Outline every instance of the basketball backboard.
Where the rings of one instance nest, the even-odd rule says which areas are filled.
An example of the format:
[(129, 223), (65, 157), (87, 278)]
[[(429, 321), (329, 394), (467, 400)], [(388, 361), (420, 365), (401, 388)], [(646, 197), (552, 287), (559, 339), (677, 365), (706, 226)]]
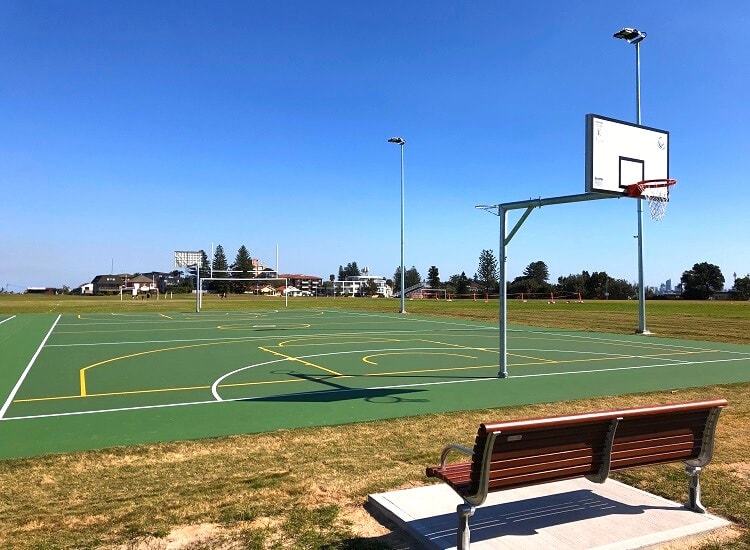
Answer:
[(202, 261), (202, 255), (200, 251), (174, 251), (174, 266), (177, 268), (182, 268), (200, 265)]
[[(669, 132), (592, 114), (586, 114), (586, 180), (585, 189), (587, 193), (600, 193), (626, 196), (627, 186), (643, 181), (669, 178)], [(643, 197), (658, 195), (668, 199), (669, 186), (644, 191)]]

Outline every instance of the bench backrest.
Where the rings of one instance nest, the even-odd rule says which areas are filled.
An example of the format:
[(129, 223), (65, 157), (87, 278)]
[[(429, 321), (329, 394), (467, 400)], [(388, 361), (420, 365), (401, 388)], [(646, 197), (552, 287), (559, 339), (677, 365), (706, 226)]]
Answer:
[[(539, 418), (480, 425), (476, 438), (471, 468), (469, 493), (475, 494), (500, 489), (584, 476), (602, 477), (601, 482), (610, 471), (671, 462), (695, 460), (705, 465), (710, 459), (714, 427), (718, 411), (727, 404), (725, 400), (706, 401), (545, 418)], [(482, 486), (486, 479), (487, 487)]]

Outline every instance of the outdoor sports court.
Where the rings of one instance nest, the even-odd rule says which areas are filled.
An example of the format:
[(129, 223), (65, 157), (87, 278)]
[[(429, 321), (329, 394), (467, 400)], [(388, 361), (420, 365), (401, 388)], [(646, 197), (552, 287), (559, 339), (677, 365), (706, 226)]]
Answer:
[(123, 445), (336, 424), (438, 412), (496, 407), (745, 381), (750, 380), (750, 346), (550, 329), (508, 327), (509, 378), (498, 379), (498, 328), (496, 324), (393, 314), (382, 314), (329, 309), (281, 310), (234, 312), (58, 315), (25, 315), (0, 317), (0, 352), (4, 360), (0, 374), (2, 458)]

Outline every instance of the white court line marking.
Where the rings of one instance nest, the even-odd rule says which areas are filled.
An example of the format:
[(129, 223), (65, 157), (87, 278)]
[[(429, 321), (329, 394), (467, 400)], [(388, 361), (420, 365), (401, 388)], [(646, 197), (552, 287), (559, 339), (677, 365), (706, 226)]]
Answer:
[(12, 390), (5, 403), (0, 410), (0, 420), (3, 420), (6, 412), (12, 402), (34, 363), (61, 317), (61, 315), (58, 315), (48, 332), (23, 372), (21, 376)]
[[(626, 367), (616, 367), (609, 369), (594, 369), (578, 371), (565, 371), (557, 373), (526, 375), (513, 375), (508, 379), (542, 376), (550, 376), (604, 372), (638, 369), (696, 365), (705, 364), (749, 360), (750, 356), (741, 358), (698, 361), (681, 361), (676, 363), (645, 365)], [(379, 350), (355, 350), (306, 355), (297, 357), (304, 360), (335, 355), (391, 352), (396, 351), (428, 351), (441, 350), (445, 348), (395, 348)], [(218, 387), (222, 381), (239, 372), (261, 366), (285, 360), (283, 359), (270, 361), (246, 366), (224, 374), (212, 384), (211, 391), (217, 401), (223, 400), (218, 392)], [(466, 380), (462, 381), (438, 382), (429, 382), (417, 384), (408, 384), (401, 386), (391, 386), (395, 388), (400, 387), (425, 386), (472, 381), (474, 380)], [(643, 357), (628, 355), (619, 357), (624, 358), (642, 359)], [(612, 355), (606, 353), (598, 352), (587, 352), (591, 355)], [(572, 354), (581, 352), (568, 352)]]
[(12, 316), (1, 321), (0, 320), (0, 325), (15, 318), (17, 316), (15, 315)]
[[(650, 368), (661, 368), (677, 366), (672, 364), (666, 365), (661, 364), (657, 365), (649, 365), (608, 369), (600, 369), (589, 371), (573, 371), (557, 373), (522, 375), (515, 375), (505, 379), (495, 378), (488, 378), (431, 382), (386, 386), (380, 386), (369, 388), (359, 388), (328, 390), (322, 390), (316, 393), (348, 392), (418, 387), (477, 382), (487, 383), (496, 380), (506, 383), (516, 379), (546, 376), (555, 376), (583, 374), (589, 373)], [(23, 416), (7, 418), (0, 418), (3, 421), (23, 420), (60, 417), (113, 412), (124, 412), (140, 410), (196, 405), (207, 405), (258, 400), (272, 397), (287, 396), (296, 394), (280, 394), (276, 396), (248, 397), (225, 399), (219, 401), (215, 400), (143, 406), (68, 412)], [(678, 365), (683, 365), (729, 362), (746, 360), (749, 358), (736, 358), (707, 361), (699, 361)], [(283, 361), (279, 360), (270, 363)]]
[[(252, 336), (209, 338), (202, 338), (136, 341), (108, 342), (84, 343), (56, 344), (51, 344), (47, 347), (80, 347), (119, 345), (148, 344), (163, 344), (191, 342), (249, 340), (247, 341), (260, 340), (277, 340), (283, 337), (276, 335), (274, 336), (265, 335), (261, 336)], [(316, 334), (302, 333), (283, 336), (285, 340), (298, 338), (307, 340), (328, 338), (393, 335), (420, 336), (426, 334), (432, 334), (432, 331), (419, 331), (398, 330), (394, 331), (375, 331), (334, 333), (336, 334), (323, 333)], [(470, 329), (455, 329), (458, 331), (467, 331)]]

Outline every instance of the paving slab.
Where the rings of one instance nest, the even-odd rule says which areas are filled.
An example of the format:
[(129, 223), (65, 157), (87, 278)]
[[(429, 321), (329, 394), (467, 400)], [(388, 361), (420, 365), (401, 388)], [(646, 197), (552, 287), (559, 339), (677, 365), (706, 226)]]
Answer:
[[(601, 550), (626, 550), (656, 546), (685, 537), (706, 533), (730, 525), (728, 521), (715, 515), (695, 513), (674, 502), (610, 479), (601, 485), (584, 479), (574, 479), (492, 493), (470, 519), (471, 548), (475, 550), (511, 549), (570, 550), (596, 549)], [(370, 495), (369, 500), (375, 511), (391, 520), (415, 541), (415, 547), (433, 550), (455, 549), (457, 524), (456, 506), (464, 502), (446, 484), (441, 484)]]

